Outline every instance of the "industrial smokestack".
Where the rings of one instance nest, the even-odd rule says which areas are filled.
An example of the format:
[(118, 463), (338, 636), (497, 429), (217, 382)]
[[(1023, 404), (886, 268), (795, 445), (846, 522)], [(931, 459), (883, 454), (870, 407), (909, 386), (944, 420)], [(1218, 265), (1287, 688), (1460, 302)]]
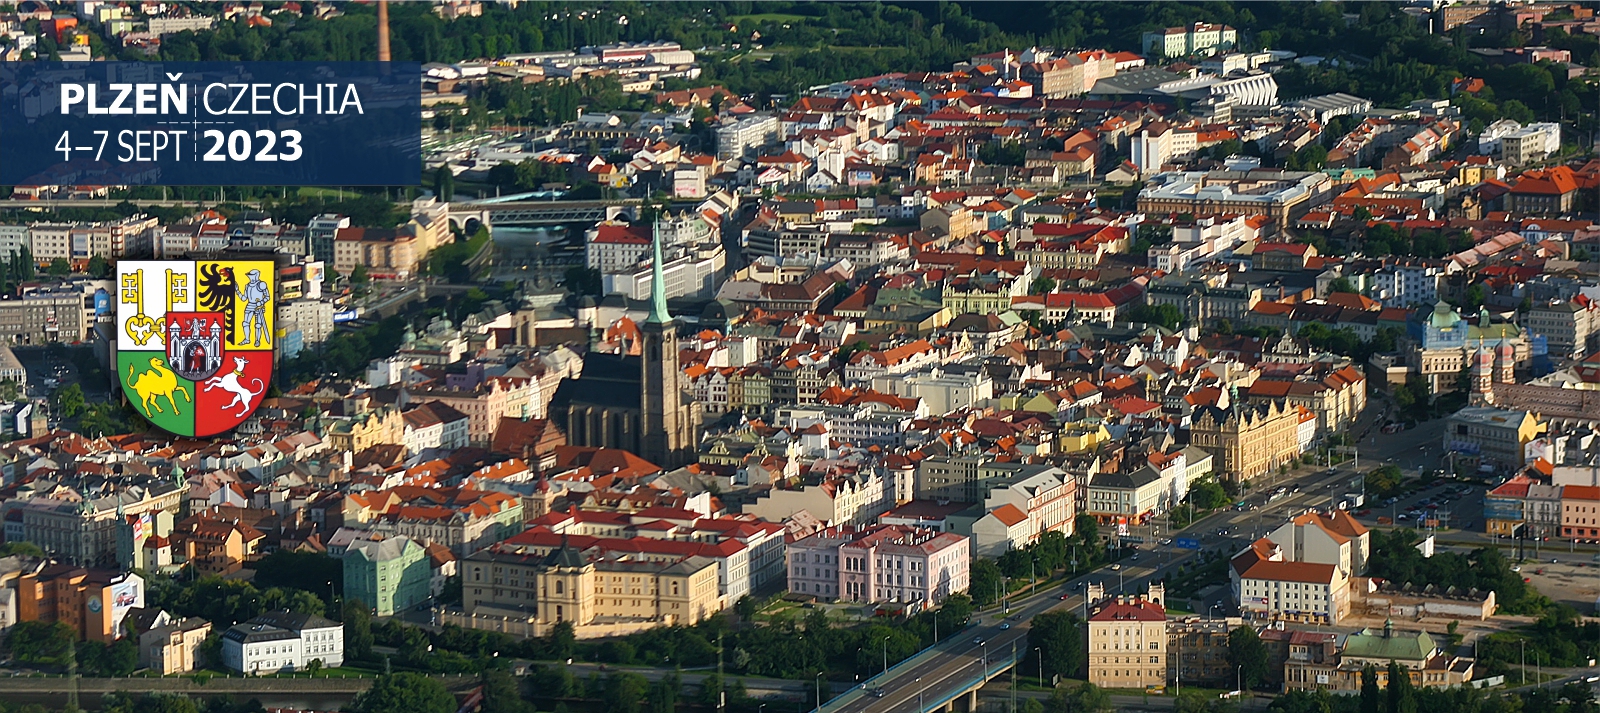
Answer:
[(378, 0), (377, 15), (377, 57), (379, 62), (387, 62), (391, 61), (388, 13), (388, 0)]

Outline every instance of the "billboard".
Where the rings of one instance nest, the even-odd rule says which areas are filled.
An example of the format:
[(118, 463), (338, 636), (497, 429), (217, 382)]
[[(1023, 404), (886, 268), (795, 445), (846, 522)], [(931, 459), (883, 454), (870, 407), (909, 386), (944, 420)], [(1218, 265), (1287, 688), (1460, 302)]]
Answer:
[(321, 261), (308, 261), (304, 265), (302, 293), (306, 299), (320, 299), (322, 295), (322, 286), (326, 278), (325, 264)]
[(131, 609), (145, 607), (145, 593), (142, 578), (134, 574), (129, 574), (123, 581), (113, 584), (110, 590), (111, 618), (112, 632), (120, 631), (121, 622)]
[(145, 541), (154, 534), (153, 522), (149, 513), (143, 513), (131, 518), (132, 541), (135, 548), (143, 547)]

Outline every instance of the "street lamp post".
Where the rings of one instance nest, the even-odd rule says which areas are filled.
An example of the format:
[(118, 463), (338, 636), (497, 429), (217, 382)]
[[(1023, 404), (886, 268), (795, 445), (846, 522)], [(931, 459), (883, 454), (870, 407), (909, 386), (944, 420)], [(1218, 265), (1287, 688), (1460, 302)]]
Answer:
[(1214, 611), (1219, 608), (1220, 605), (1216, 604), (1213, 604), (1208, 611), (1208, 620), (1214, 620)]
[(920, 685), (921, 677), (914, 678), (914, 683), (918, 684), (918, 708), (917, 713), (924, 713), (923, 695), (925, 690), (925, 686)]
[(817, 704), (816, 713), (822, 713), (824, 699), (822, 698), (821, 679), (825, 674), (825, 672), (818, 672), (814, 678), (816, 685)]
[(887, 642), (893, 635), (887, 635), (882, 638), (883, 656), (883, 673), (886, 678), (887, 672)]
[(1039, 678), (1040, 686), (1044, 688), (1043, 665), (1043, 657), (1042, 650), (1040, 647), (1036, 647), (1032, 650), (1037, 654), (1038, 660)]

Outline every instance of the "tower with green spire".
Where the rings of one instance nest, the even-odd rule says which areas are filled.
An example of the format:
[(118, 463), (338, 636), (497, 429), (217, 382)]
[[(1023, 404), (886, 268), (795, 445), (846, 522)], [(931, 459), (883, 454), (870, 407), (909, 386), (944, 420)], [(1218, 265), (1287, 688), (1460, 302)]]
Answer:
[(671, 320), (667, 307), (664, 282), (663, 263), (663, 255), (660, 238), (659, 223), (652, 223), (652, 263), (651, 286), (651, 304), (650, 313), (647, 319), (647, 324), (665, 324)]
[(660, 466), (672, 468), (688, 464), (695, 459), (696, 427), (694, 407), (686, 402), (679, 365), (675, 323), (667, 309), (663, 269), (663, 255), (659, 226), (652, 223), (651, 305), (649, 315), (642, 326), (641, 393), (640, 456)]

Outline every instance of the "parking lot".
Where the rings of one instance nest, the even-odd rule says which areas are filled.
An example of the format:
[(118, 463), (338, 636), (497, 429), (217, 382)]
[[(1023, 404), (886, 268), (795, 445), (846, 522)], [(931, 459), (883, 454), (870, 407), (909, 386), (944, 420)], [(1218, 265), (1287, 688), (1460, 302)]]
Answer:
[(1369, 527), (1409, 527), (1421, 529), (1427, 527), (1430, 520), (1436, 520), (1438, 529), (1461, 530), (1482, 530), (1483, 489), (1481, 485), (1451, 480), (1441, 480), (1426, 488), (1413, 491), (1405, 495), (1382, 500), (1371, 500), (1362, 507), (1350, 509), (1360, 522)]

